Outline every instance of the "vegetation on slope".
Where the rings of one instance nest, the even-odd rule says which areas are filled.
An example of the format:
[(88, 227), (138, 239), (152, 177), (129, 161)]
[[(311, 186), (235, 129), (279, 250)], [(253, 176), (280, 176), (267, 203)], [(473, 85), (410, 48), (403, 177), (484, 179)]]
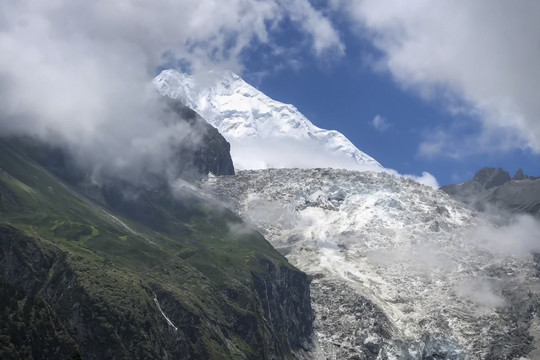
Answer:
[(0, 358), (76, 358), (101, 359), (112, 358), (243, 359), (286, 358), (308, 342), (311, 331), (311, 310), (306, 276), (289, 265), (260, 234), (250, 229), (230, 212), (194, 195), (164, 187), (156, 191), (139, 191), (132, 197), (124, 197), (127, 184), (115, 184), (103, 190), (106, 206), (98, 204), (57, 178), (12, 145), (0, 141), (0, 291), (4, 312), (0, 314)]

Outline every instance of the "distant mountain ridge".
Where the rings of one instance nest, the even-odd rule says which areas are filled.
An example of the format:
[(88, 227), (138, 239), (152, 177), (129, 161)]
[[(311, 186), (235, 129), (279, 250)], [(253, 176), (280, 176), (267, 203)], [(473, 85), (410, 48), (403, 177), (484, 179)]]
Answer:
[(367, 169), (375, 170), (383, 168), (377, 161), (357, 148), (342, 134), (337, 131), (321, 129), (315, 126), (293, 106), (273, 100), (244, 81), (237, 75), (229, 71), (220, 74), (208, 72), (208, 79), (195, 79), (188, 75), (171, 69), (162, 71), (154, 80), (154, 84), (161, 94), (174, 99), (178, 99), (197, 112), (218, 130), (231, 144), (231, 152), (235, 168), (241, 169), (288, 168), (304, 168), (327, 167), (363, 170)]
[(442, 186), (440, 189), (456, 199), (471, 205), (478, 210), (486, 210), (491, 208), (499, 210), (503, 210), (515, 213), (527, 213), (540, 218), (540, 178), (527, 175), (520, 168), (516, 173), (513, 178), (506, 171), (501, 168), (486, 168), (480, 170), (471, 180), (461, 184)]

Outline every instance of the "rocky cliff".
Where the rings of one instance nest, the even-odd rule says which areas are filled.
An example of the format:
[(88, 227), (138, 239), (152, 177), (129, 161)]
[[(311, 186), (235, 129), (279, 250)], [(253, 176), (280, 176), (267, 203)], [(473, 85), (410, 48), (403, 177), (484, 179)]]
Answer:
[(184, 169), (183, 173), (187, 174), (190, 167), (196, 168), (199, 174), (206, 175), (211, 172), (216, 175), (234, 175), (234, 168), (230, 153), (230, 145), (218, 131), (218, 130), (203, 119), (194, 111), (187, 107), (177, 100), (167, 100), (171, 110), (178, 114), (180, 119), (188, 123), (192, 129), (203, 135), (199, 145), (194, 149), (179, 148), (178, 157), (183, 162), (178, 164)]

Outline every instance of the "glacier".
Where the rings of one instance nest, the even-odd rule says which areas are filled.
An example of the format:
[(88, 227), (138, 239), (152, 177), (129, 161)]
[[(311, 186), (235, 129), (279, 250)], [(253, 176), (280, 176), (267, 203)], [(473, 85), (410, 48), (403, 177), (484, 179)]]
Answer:
[(231, 71), (218, 72), (212, 71), (196, 78), (169, 68), (163, 71), (154, 79), (153, 83), (162, 95), (179, 100), (197, 112), (220, 132), (231, 145), (231, 155), (236, 169), (295, 168), (305, 168), (328, 167), (361, 170), (381, 170), (382, 166), (374, 159), (360, 150), (338, 131), (321, 129), (314, 125), (292, 105), (282, 103), (272, 99), (249, 84)]
[[(236, 176), (210, 177), (200, 185), (201, 189), (217, 198), (254, 225), (291, 263), (312, 276), (311, 288), (316, 330), (315, 346), (311, 354), (312, 359), (519, 359), (537, 346), (539, 341), (537, 309), (540, 303), (539, 266), (537, 259), (529, 253), (512, 249), (512, 244), (521, 241), (510, 231), (506, 231), (508, 245), (502, 253), (498, 241), (491, 240), (497, 225), (443, 193), (406, 178), (382, 172), (356, 171), (329, 169), (269, 169), (239, 171)], [(508, 225), (498, 225), (501, 230)]]

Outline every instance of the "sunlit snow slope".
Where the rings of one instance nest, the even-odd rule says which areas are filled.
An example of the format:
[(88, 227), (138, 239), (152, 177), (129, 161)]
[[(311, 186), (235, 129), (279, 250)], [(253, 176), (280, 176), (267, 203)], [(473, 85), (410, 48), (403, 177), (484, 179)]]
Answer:
[(363, 170), (368, 169), (374, 170), (382, 168), (378, 162), (358, 149), (342, 134), (336, 131), (320, 129), (314, 125), (293, 106), (273, 100), (244, 81), (237, 75), (229, 71), (222, 73), (208, 73), (207, 78), (194, 80), (191, 76), (172, 70), (164, 70), (154, 80), (155, 85), (162, 95), (180, 100), (197, 112), (218, 130), (231, 144), (231, 154), (236, 169), (295, 168), (310, 168), (325, 167)]
[(286, 255), (292, 263), (313, 277), (311, 289), (316, 318), (317, 344), (312, 357), (319, 359), (516, 359), (529, 353), (538, 339), (533, 336), (539, 323), (537, 318), (539, 286), (538, 264), (529, 252), (537, 242), (526, 237), (538, 233), (538, 226), (530, 218), (520, 218), (514, 227), (504, 226), (497, 228), (445, 194), (404, 178), (381, 172), (363, 172), (329, 169), (271, 169), (254, 171), (241, 171), (234, 177), (211, 178), (202, 185), (203, 189), (212, 193), (256, 226), (276, 248)]

